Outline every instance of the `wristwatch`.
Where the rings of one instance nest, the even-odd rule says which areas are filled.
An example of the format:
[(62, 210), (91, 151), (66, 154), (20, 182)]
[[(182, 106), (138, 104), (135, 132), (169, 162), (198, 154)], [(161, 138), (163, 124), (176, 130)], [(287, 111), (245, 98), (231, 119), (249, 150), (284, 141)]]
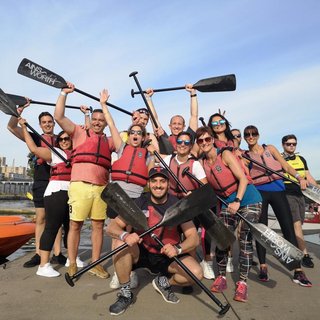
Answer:
[(182, 252), (182, 249), (180, 245), (178, 243), (176, 246), (175, 244), (176, 251), (177, 249), (177, 253), (179, 256)]
[(234, 202), (240, 203), (242, 201), (240, 199), (236, 197), (234, 200)]

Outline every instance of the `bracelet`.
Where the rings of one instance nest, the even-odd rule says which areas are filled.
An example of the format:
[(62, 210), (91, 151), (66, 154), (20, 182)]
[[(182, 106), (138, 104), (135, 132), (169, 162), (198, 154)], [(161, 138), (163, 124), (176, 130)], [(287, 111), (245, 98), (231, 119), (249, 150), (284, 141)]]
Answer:
[(175, 248), (177, 251), (177, 255), (180, 255), (182, 253), (182, 249), (180, 245), (178, 243), (176, 246), (175, 244)]
[(62, 92), (61, 90), (60, 95), (65, 96), (67, 96), (67, 92), (66, 94), (63, 90)]
[(191, 94), (190, 97), (196, 97), (198, 95), (196, 94)]
[(90, 112), (85, 112), (85, 116), (90, 116)]
[(296, 179), (300, 181), (301, 179), (302, 181), (302, 178), (298, 172), (295, 176)]
[(124, 241), (124, 239), (128, 233), (129, 232), (125, 231), (121, 234), (120, 233), (119, 239), (122, 241)]

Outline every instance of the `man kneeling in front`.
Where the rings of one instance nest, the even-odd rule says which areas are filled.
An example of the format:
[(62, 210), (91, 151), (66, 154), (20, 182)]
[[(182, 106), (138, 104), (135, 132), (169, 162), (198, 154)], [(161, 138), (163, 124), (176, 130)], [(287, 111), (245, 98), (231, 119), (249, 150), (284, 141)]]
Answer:
[[(200, 265), (189, 253), (197, 247), (199, 243), (199, 238), (195, 227), (192, 221), (186, 222), (178, 226), (157, 228), (154, 232), (162, 241), (165, 245), (161, 248), (151, 236), (147, 235), (140, 239), (139, 236), (143, 231), (134, 230), (130, 233), (126, 232), (127, 225), (122, 218), (119, 216), (111, 221), (107, 228), (107, 233), (112, 237), (116, 239), (115, 244), (115, 248), (127, 243), (128, 247), (124, 249), (114, 256), (114, 266), (121, 286), (117, 301), (109, 307), (110, 315), (118, 315), (124, 312), (133, 302), (134, 298), (130, 286), (130, 275), (131, 271), (139, 268), (147, 268), (153, 274), (158, 274), (152, 282), (154, 289), (161, 294), (164, 300), (169, 303), (177, 304), (180, 300), (172, 290), (172, 286), (189, 286), (193, 284), (193, 280), (180, 268), (173, 258), (177, 256), (200, 281), (203, 276), (202, 269)], [(176, 197), (168, 193), (169, 187), (169, 175), (167, 170), (161, 167), (155, 167), (150, 170), (149, 175), (148, 184), (150, 192), (143, 194), (134, 201), (145, 214), (147, 218), (149, 227), (161, 221), (166, 210), (179, 200)], [(180, 239), (183, 234), (183, 241)]]

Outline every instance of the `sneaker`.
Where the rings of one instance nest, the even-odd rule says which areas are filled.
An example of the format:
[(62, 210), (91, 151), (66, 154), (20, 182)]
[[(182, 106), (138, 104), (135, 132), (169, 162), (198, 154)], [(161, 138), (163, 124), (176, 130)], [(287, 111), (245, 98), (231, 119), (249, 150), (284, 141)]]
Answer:
[(105, 279), (109, 278), (110, 276), (108, 272), (104, 270), (102, 266), (98, 264), (98, 265), (95, 266), (88, 271), (89, 274), (94, 275), (100, 278)]
[(235, 302), (236, 301), (243, 302), (247, 302), (248, 297), (247, 290), (247, 283), (243, 281), (239, 281), (235, 284), (237, 285), (234, 297)]
[(313, 257), (312, 259), (309, 254), (305, 254), (301, 261), (302, 265), (303, 266), (307, 268), (314, 268), (314, 263), (312, 261)]
[(121, 292), (117, 294), (118, 298), (116, 302), (109, 307), (109, 311), (111, 315), (119, 315), (125, 312), (128, 307), (133, 303), (133, 295), (134, 294), (130, 293), (130, 297), (123, 296)]
[(312, 287), (312, 283), (308, 280), (304, 272), (302, 271), (295, 271), (294, 274), (293, 278), (293, 282), (305, 287)]
[[(138, 276), (137, 276), (136, 272), (132, 271), (130, 275), (130, 288), (133, 289), (137, 288), (139, 284), (138, 280)], [(116, 273), (114, 271), (114, 273), (111, 280), (109, 285), (111, 289), (116, 289), (120, 288), (120, 284)]]
[(152, 282), (152, 284), (155, 290), (162, 295), (163, 298), (166, 302), (175, 304), (179, 303), (180, 300), (175, 294), (172, 290), (171, 285), (170, 285), (168, 280), (167, 277), (163, 276), (157, 276)]
[(215, 278), (215, 275), (212, 266), (212, 261), (209, 261), (203, 260), (200, 262), (201, 268), (202, 266), (204, 278), (208, 279), (210, 280)]
[(60, 273), (53, 269), (53, 268), (50, 263), (46, 263), (45, 265), (41, 267), (40, 264), (36, 273), (36, 274), (40, 276), (47, 277), (56, 277), (60, 276)]
[(50, 263), (55, 264), (65, 265), (67, 260), (67, 258), (60, 252), (58, 256), (57, 256), (53, 254), (52, 259), (51, 257)]
[(77, 265), (76, 263), (71, 263), (68, 268), (68, 272), (69, 276), (72, 276), (77, 273), (78, 270)]
[[(87, 263), (83, 261), (77, 256), (76, 260), (76, 264), (78, 268), (82, 268), (87, 266), (88, 265)], [(69, 267), (70, 263), (69, 259), (67, 259), (65, 265), (67, 267)]]
[(269, 280), (268, 274), (267, 267), (260, 267), (260, 271), (258, 276), (258, 280), (264, 282), (268, 282)]
[(226, 272), (231, 273), (235, 272), (234, 271), (234, 267), (232, 262), (233, 258), (232, 257), (228, 257), (228, 259), (226, 267)]
[(226, 277), (221, 275), (216, 278), (216, 279), (213, 283), (210, 289), (212, 292), (216, 292), (218, 293), (223, 291), (227, 289), (227, 284)]
[(25, 268), (29, 268), (34, 267), (38, 265), (40, 265), (40, 255), (36, 254), (31, 258), (31, 259), (23, 264), (24, 269)]

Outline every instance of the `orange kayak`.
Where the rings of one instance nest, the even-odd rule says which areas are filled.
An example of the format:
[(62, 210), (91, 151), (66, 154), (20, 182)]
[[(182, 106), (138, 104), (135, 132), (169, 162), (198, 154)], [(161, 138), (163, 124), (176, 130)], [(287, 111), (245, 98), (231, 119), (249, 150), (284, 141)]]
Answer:
[(6, 216), (0, 216), (0, 260), (5, 258), (14, 252), (18, 249), (34, 236), (35, 230), (35, 223), (31, 222), (22, 216), (8, 215)]

